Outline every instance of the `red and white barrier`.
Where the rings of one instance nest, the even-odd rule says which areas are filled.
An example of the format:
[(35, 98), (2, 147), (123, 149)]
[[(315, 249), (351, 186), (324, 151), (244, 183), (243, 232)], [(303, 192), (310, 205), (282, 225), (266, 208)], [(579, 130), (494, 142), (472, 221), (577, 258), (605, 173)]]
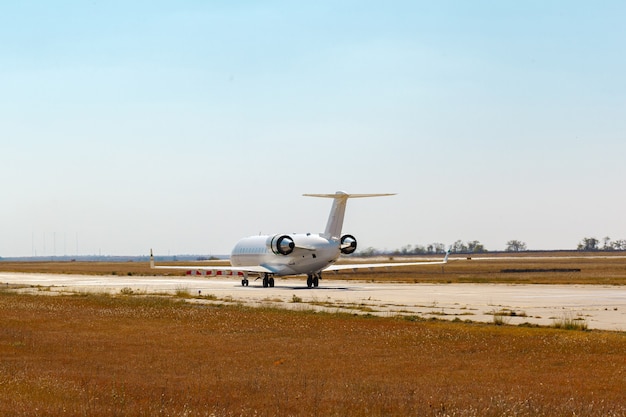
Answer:
[(221, 270), (188, 270), (185, 275), (194, 276), (234, 276), (243, 277), (244, 275), (243, 271)]

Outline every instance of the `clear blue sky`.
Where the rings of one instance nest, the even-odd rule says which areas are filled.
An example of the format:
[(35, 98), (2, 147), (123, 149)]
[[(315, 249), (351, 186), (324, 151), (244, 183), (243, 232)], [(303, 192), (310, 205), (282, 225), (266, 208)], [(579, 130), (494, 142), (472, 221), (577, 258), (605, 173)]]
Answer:
[(489, 249), (500, 251), (511, 238), (526, 242), (530, 249), (574, 248), (583, 237), (626, 239), (625, 203), (626, 155), (626, 3), (619, 1), (400, 1), (238, 2), (216, 1), (56, 1), (3, 2), (0, 6), (0, 172), (0, 256), (85, 254), (145, 255), (151, 246), (159, 254), (226, 254), (240, 237), (261, 233), (322, 231), (331, 201), (301, 197), (301, 193), (364, 192), (398, 192), (397, 197), (349, 201), (344, 231), (356, 235), (361, 247), (396, 248), (409, 244), (479, 240)]

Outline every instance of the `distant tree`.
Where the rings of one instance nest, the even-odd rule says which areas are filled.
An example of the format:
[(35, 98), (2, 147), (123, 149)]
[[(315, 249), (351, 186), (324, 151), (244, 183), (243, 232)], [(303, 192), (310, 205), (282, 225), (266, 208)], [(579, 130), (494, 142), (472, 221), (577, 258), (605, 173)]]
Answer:
[(370, 257), (376, 255), (377, 253), (376, 249), (372, 247), (368, 247), (364, 249), (359, 251), (359, 255), (366, 257)]
[(527, 250), (527, 246), (524, 242), (517, 240), (511, 240), (506, 243), (506, 246), (505, 251), (510, 252), (516, 252), (525, 251)]
[(610, 237), (607, 236), (603, 238), (603, 250), (612, 250), (614, 249), (612, 245), (612, 243)]
[(392, 251), (391, 254), (396, 255), (394, 256), (402, 255), (406, 256), (407, 255), (416, 255), (423, 254), (427, 252), (425, 247), (419, 244), (413, 245), (408, 244), (398, 249)]
[(476, 241), (471, 241), (467, 243), (467, 247), (469, 252), (474, 253), (480, 253), (485, 252), (487, 251), (484, 246), (479, 241), (475, 240)]
[(623, 251), (621, 250), (626, 250), (626, 240), (622, 239), (620, 240), (618, 240), (611, 242), (611, 246), (613, 250), (618, 250)]
[(599, 245), (599, 243), (598, 239), (594, 238), (583, 238), (583, 239), (579, 244), (577, 248), (578, 250), (585, 251), (595, 251), (599, 250), (598, 243)]
[(419, 254), (424, 254), (426, 253), (426, 249), (424, 246), (416, 244), (417, 245), (414, 245), (412, 252), (412, 254), (418, 255)]
[[(464, 243), (460, 240), (457, 240), (450, 248), (451, 252), (456, 253), (476, 253), (487, 252), (487, 249), (480, 242), (476, 240), (467, 242), (468, 243)], [(445, 252), (445, 246), (440, 248)]]
[(463, 252), (467, 252), (468, 250), (467, 246), (460, 240), (458, 240), (452, 245), (451, 250), (451, 252), (459, 253)]
[(445, 253), (446, 249), (445, 245), (441, 243), (432, 243), (427, 246), (426, 251), (427, 253), (434, 254), (441, 253)]

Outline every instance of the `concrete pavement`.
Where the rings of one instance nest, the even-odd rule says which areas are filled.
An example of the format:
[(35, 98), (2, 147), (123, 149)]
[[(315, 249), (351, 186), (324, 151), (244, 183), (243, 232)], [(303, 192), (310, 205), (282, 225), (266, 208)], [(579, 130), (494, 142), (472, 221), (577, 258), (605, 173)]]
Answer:
[(302, 278), (277, 278), (275, 288), (263, 288), (260, 280), (250, 282), (250, 287), (242, 287), (239, 279), (147, 276), (108, 276), (8, 273), (0, 274), (0, 284), (25, 285), (20, 291), (55, 293), (60, 292), (95, 292), (120, 293), (131, 289), (134, 293), (159, 294), (180, 292), (203, 296), (190, 302), (232, 302), (255, 306), (260, 305), (288, 308), (351, 312), (356, 314), (393, 315), (414, 315), (427, 318), (454, 319), (488, 322), (493, 322), (495, 313), (500, 313), (502, 321), (514, 325), (524, 323), (551, 325), (555, 320), (572, 319), (584, 320), (590, 329), (626, 331), (626, 286), (570, 285), (443, 284), (390, 284), (322, 279), (318, 288), (309, 289)]

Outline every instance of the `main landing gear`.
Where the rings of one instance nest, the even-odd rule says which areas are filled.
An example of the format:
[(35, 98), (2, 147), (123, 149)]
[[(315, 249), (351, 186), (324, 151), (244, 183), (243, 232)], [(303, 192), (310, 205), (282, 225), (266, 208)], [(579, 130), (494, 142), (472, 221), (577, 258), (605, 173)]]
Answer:
[(270, 287), (274, 287), (274, 278), (268, 274), (266, 273), (265, 272), (263, 279), (263, 287), (265, 288)]
[(317, 287), (319, 286), (319, 280), (322, 278), (320, 273), (317, 274), (308, 274), (307, 277), (307, 286), (308, 288)]
[[(274, 287), (274, 282), (275, 284), (274, 278), (269, 273), (265, 273), (263, 276), (263, 287), (265, 288), (270, 287)], [(247, 276), (242, 279), (241, 284), (246, 287), (249, 286), (249, 281)], [(258, 279), (261, 277), (257, 278)]]

